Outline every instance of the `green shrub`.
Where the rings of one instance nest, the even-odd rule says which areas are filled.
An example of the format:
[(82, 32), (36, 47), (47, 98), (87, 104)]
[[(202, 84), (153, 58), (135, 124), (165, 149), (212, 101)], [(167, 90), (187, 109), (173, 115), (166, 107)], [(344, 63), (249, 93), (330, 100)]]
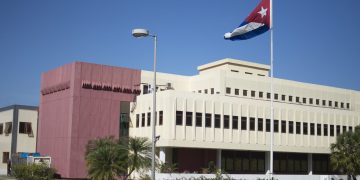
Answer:
[(24, 164), (19, 164), (21, 165), (15, 165), (12, 170), (14, 176), (19, 180), (52, 180), (56, 171), (55, 170), (55, 169), (47, 167), (45, 164), (32, 164), (28, 165)]

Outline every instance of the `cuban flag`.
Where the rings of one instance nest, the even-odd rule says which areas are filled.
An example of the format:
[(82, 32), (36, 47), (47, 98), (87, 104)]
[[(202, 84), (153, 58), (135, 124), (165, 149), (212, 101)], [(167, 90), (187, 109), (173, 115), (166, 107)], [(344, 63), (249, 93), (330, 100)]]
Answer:
[(246, 40), (261, 34), (265, 32), (271, 28), (272, 27), (271, 22), (272, 21), (271, 16), (271, 0), (262, 0), (258, 5), (245, 20), (241, 23), (239, 27), (235, 29), (231, 32), (226, 33), (224, 36), (225, 39), (230, 40)]

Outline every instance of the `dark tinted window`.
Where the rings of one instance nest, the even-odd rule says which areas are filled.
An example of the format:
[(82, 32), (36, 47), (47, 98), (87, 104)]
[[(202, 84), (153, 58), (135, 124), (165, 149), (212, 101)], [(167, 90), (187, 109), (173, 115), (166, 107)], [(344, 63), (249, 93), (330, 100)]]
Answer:
[(176, 111), (176, 125), (182, 125), (183, 113), (182, 111)]
[(229, 129), (229, 115), (224, 115), (223, 119), (224, 117), (224, 127), (225, 129)]
[(279, 120), (274, 120), (274, 132), (279, 132)]
[(281, 122), (281, 131), (282, 133), (286, 133), (286, 122), (287, 121), (283, 120)]
[(310, 123), (310, 135), (315, 135), (315, 124), (314, 123)]
[(250, 130), (254, 131), (255, 129), (255, 118), (251, 117), (250, 117), (249, 121), (250, 119)]
[(226, 94), (230, 94), (231, 93), (231, 89), (232, 88), (228, 87), (226, 89)]
[(241, 117), (241, 128), (242, 130), (246, 130), (247, 129), (246, 124), (247, 126), (246, 120), (247, 122), (247, 118), (245, 117)]
[(322, 135), (321, 131), (322, 127), (321, 129), (321, 124), (317, 124), (317, 135), (320, 136)]
[(239, 95), (239, 89), (235, 89), (235, 95)]
[(293, 121), (289, 121), (289, 133), (292, 134), (294, 133), (294, 122)]
[(243, 90), (243, 96), (247, 96), (247, 90)]
[(330, 125), (330, 136), (334, 136), (334, 125)]
[(301, 123), (300, 122), (296, 122), (296, 134), (301, 134)]
[(251, 97), (255, 97), (255, 91), (251, 91)]
[(232, 124), (233, 122), (232, 127), (234, 129), (238, 129), (238, 116), (233, 116), (233, 120)]
[(186, 112), (186, 126), (192, 126), (192, 114), (194, 113), (190, 112)]
[(324, 132), (323, 131), (324, 136), (328, 136), (328, 124), (324, 124), (323, 126)]
[(211, 118), (212, 118), (210, 113), (206, 113), (205, 116), (205, 127), (211, 127)]
[(303, 123), (303, 134), (306, 135), (308, 134), (308, 123), (304, 122)]
[(266, 119), (266, 132), (270, 132), (271, 128), (271, 120), (270, 119)]
[(258, 118), (258, 131), (263, 131), (263, 118)]
[(220, 118), (221, 118), (219, 114), (215, 114), (215, 128), (220, 128)]
[(202, 113), (198, 113), (197, 111), (196, 116), (196, 125), (197, 127), (201, 127), (202, 125)]

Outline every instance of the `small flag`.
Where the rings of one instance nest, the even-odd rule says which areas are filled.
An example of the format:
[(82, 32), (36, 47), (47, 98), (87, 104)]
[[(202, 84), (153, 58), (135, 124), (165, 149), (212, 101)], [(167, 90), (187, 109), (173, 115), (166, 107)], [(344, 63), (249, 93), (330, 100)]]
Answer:
[(238, 28), (235, 29), (231, 32), (226, 33), (224, 36), (225, 39), (234, 40), (246, 40), (261, 34), (265, 32), (270, 29), (272, 25), (271, 24), (271, 4), (270, 0), (262, 0), (258, 5), (251, 13), (241, 24)]

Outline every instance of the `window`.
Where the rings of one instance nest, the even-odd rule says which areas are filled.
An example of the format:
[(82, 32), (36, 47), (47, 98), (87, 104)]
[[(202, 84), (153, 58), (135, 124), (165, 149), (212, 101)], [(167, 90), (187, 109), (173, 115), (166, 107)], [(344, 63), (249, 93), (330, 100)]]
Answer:
[(341, 130), (341, 126), (339, 125), (338, 125), (336, 127), (336, 134), (337, 136), (340, 135), (341, 131), (340, 133)]
[(323, 135), (324, 133), (324, 136), (328, 136), (328, 124), (324, 124), (323, 127), (324, 131)]
[(308, 133), (308, 123), (304, 122), (303, 123), (303, 135), (307, 135)]
[(159, 111), (159, 125), (163, 125), (163, 111)]
[(186, 126), (192, 126), (192, 114), (194, 113), (190, 112), (186, 112)]
[(289, 125), (288, 123), (289, 127), (289, 130), (288, 130), (290, 134), (293, 134), (294, 132), (294, 122), (293, 121), (289, 121)]
[(255, 130), (255, 118), (254, 117), (250, 117), (249, 121), (250, 119), (250, 130), (253, 131)]
[(286, 95), (282, 95), (282, 101), (285, 101), (286, 99)]
[(347, 127), (345, 126), (343, 126), (343, 133), (347, 131)]
[(332, 101), (329, 101), (328, 104), (331, 108), (332, 106)]
[(210, 90), (211, 94), (214, 94), (214, 88), (211, 88)]
[(334, 125), (330, 125), (330, 136), (334, 136)]
[(300, 122), (296, 122), (296, 134), (301, 134), (301, 123)]
[(349, 132), (352, 132), (352, 126), (349, 126)]
[(286, 133), (286, 122), (287, 121), (283, 120), (281, 122), (281, 133)]
[(136, 114), (136, 127), (139, 127), (139, 122), (140, 124), (139, 119), (139, 114)]
[(259, 98), (263, 98), (263, 92), (260, 91), (259, 94)]
[(2, 158), (3, 156), (2, 163), (7, 163), (9, 159), (9, 152), (3, 152), (3, 155)]
[(223, 116), (224, 120), (224, 129), (229, 129), (229, 115), (225, 115)]
[(197, 111), (196, 116), (196, 125), (197, 127), (201, 127), (202, 125), (202, 113), (198, 113)]
[(310, 98), (309, 100), (309, 104), (313, 104), (313, 98)]
[(318, 99), (316, 99), (316, 105), (319, 105), (320, 104), (320, 100)]
[(338, 105), (338, 102), (336, 100), (335, 102), (335, 106), (337, 109)]
[(206, 113), (205, 116), (205, 127), (211, 127), (211, 121), (212, 115), (210, 113)]
[(142, 122), (141, 120), (141, 126), (144, 127), (145, 125), (145, 113), (142, 113), (142, 118), (141, 116), (142, 120), (141, 118)]
[(322, 127), (321, 129), (321, 124), (317, 124), (317, 135), (320, 136), (321, 136), (321, 131)]
[(303, 98), (303, 103), (306, 104), (307, 102), (306, 103), (306, 98)]
[(4, 134), (3, 133), (3, 123), (0, 123), (0, 135)]
[(215, 128), (220, 128), (220, 115), (219, 114), (215, 114)]
[(19, 125), (19, 133), (22, 134), (27, 134), (32, 135), (33, 133), (31, 126), (31, 123), (29, 122), (20, 122)]
[(232, 128), (234, 129), (238, 129), (238, 116), (233, 116)]
[(271, 99), (271, 93), (267, 93), (267, 99)]
[(230, 87), (226, 87), (226, 94), (231, 94), (231, 88)]
[(291, 96), (289, 96), (289, 102), (292, 102), (293, 101), (293, 97)]
[(5, 125), (5, 131), (4, 132), (6, 136), (12, 133), (12, 122), (6, 122)]
[(247, 90), (243, 90), (243, 96), (247, 96)]
[(258, 118), (258, 131), (263, 131), (263, 118)]
[(296, 102), (299, 103), (300, 103), (300, 97), (296, 97)]
[(346, 105), (348, 110), (349, 108), (350, 110), (350, 103), (348, 103)]
[(149, 111), (147, 114), (147, 126), (150, 126), (151, 124), (151, 114)]
[(149, 86), (147, 85), (143, 85), (143, 94), (148, 94), (149, 92)]
[(176, 111), (176, 125), (182, 125), (183, 117), (183, 112), (181, 111)]
[(344, 108), (344, 104), (345, 103), (341, 102), (341, 108)]
[(274, 132), (279, 132), (279, 120), (274, 120)]
[(239, 95), (239, 89), (235, 89), (235, 95)]
[(251, 97), (255, 97), (255, 91), (251, 91)]
[(241, 128), (242, 130), (246, 130), (247, 129), (246, 125), (247, 127), (247, 121), (246, 123), (247, 119), (246, 117), (241, 117)]
[(203, 91), (199, 90), (198, 89), (198, 93), (201, 93)]
[(315, 135), (315, 124), (314, 123), (310, 123), (310, 135)]
[(205, 94), (208, 94), (208, 90), (206, 88), (204, 91)]
[(277, 100), (278, 100), (278, 94), (276, 92), (274, 95), (274, 99)]
[(270, 119), (266, 119), (266, 132), (270, 132), (271, 127), (271, 123)]
[(322, 105), (325, 106), (326, 106), (326, 100), (322, 100)]

